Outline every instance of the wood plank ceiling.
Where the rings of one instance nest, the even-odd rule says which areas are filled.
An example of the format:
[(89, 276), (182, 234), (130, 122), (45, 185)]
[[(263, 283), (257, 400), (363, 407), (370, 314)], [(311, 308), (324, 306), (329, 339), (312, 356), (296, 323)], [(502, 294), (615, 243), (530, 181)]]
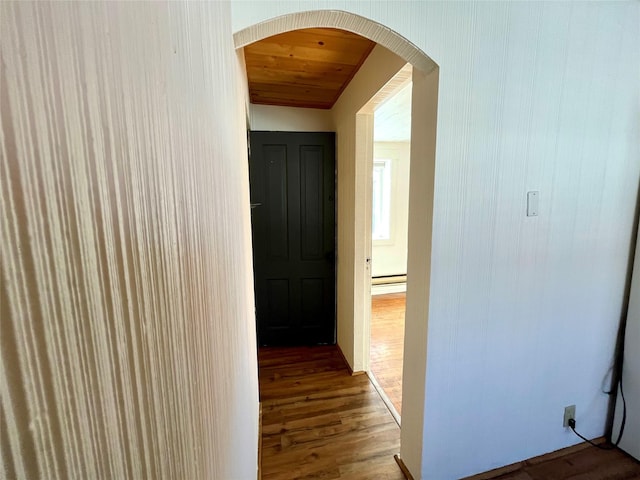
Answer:
[(331, 108), (372, 50), (376, 43), (356, 34), (336, 29), (314, 28), (293, 31), (273, 36), (246, 46), (244, 50), (251, 103), (260, 104), (327, 109)]

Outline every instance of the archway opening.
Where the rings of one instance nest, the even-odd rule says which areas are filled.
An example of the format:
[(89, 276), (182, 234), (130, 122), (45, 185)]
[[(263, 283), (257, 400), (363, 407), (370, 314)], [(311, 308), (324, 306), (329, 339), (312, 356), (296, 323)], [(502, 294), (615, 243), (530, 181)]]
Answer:
[[(412, 115), (410, 161), (407, 291), (404, 346), (403, 397), (403, 422), (400, 457), (411, 473), (422, 472), (428, 320), (434, 185), (439, 71), (437, 64), (410, 42), (388, 28), (366, 18), (346, 12), (330, 10), (305, 12), (287, 15), (254, 25), (234, 34), (235, 45), (237, 49), (271, 36), (303, 28), (334, 28), (349, 31), (370, 39), (412, 65), (413, 92), (411, 106)], [(355, 112), (347, 127), (336, 125), (338, 174), (338, 231), (337, 294), (338, 312), (337, 343), (354, 373), (368, 369), (371, 272), (369, 264), (371, 239), (370, 213), (371, 209), (371, 188), (372, 154), (370, 146), (373, 126), (371, 115)], [(365, 98), (358, 110), (370, 99)]]

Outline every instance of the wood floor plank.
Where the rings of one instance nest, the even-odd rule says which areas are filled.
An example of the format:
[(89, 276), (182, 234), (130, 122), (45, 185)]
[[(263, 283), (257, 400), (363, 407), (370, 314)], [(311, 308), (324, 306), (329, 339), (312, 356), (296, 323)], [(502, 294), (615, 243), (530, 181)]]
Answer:
[(492, 475), (488, 473), (468, 477), (464, 480), (476, 480), (481, 478), (487, 480), (640, 480), (640, 463), (627, 455), (619, 449), (605, 450), (590, 446), (586, 447), (578, 451), (570, 451), (564, 455), (561, 451), (524, 461), (517, 465), (508, 473)]
[(262, 479), (267, 480), (320, 479), (371, 479), (404, 480), (403, 476), (392, 456), (399, 452), (400, 430), (377, 392), (367, 377), (350, 375), (336, 347), (306, 347), (291, 349), (261, 349), (259, 353), (259, 373), (262, 408)]
[(621, 480), (640, 479), (640, 464), (636, 461), (619, 450), (603, 450), (591, 447), (581, 451), (562, 457), (555, 461), (545, 462), (533, 465), (525, 465), (524, 470), (535, 480), (563, 480), (567, 479), (576, 480)]
[(402, 368), (404, 345), (404, 330), (406, 299), (406, 293), (396, 293), (392, 294), (376, 295), (372, 296), (371, 333), (370, 369), (376, 380), (399, 414), (401, 414), (402, 404)]

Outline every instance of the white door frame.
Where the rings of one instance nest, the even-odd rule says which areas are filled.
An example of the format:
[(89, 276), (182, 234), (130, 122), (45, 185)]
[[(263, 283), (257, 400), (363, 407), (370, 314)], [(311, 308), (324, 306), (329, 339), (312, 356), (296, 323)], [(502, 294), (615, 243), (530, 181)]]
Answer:
[[(375, 109), (387, 100), (395, 95), (411, 81), (413, 68), (411, 64), (407, 63), (377, 92), (373, 96), (356, 115), (356, 154), (355, 158), (356, 164), (363, 165), (367, 175), (361, 177), (360, 187), (363, 191), (363, 215), (365, 224), (361, 234), (364, 240), (365, 266), (363, 285), (364, 292), (362, 310), (364, 339), (362, 343), (363, 347), (363, 371), (370, 372), (371, 309), (372, 249), (372, 212), (374, 145), (374, 125)], [(355, 211), (360, 211), (357, 205)]]

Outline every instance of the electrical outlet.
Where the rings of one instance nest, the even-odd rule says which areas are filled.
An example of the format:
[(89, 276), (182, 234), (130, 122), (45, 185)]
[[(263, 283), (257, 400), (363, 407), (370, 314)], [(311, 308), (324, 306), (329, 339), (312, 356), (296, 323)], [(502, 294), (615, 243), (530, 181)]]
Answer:
[(570, 406), (565, 407), (564, 411), (564, 415), (563, 426), (565, 427), (569, 427), (569, 420), (573, 419), (575, 420), (576, 405), (572, 405)]

